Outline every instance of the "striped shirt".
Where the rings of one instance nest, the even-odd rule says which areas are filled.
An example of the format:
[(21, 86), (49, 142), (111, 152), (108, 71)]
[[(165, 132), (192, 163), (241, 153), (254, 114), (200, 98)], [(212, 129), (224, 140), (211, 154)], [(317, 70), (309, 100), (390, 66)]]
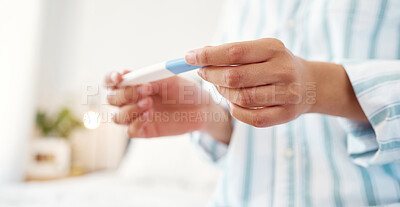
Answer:
[(341, 118), (317, 114), (306, 114), (286, 124), (265, 128), (255, 128), (236, 120), (234, 130), (229, 147), (217, 142), (205, 134), (194, 133), (193, 140), (205, 156), (222, 168), (223, 173), (210, 205), (218, 207), (275, 206), (325, 206), (400, 206), (400, 56), (400, 0), (227, 0), (222, 15), (222, 19), (217, 37), (219, 43), (258, 39), (264, 37), (272, 37), (280, 39), (296, 55), (305, 59), (340, 63), (344, 65), (359, 102), (370, 123), (360, 123)]

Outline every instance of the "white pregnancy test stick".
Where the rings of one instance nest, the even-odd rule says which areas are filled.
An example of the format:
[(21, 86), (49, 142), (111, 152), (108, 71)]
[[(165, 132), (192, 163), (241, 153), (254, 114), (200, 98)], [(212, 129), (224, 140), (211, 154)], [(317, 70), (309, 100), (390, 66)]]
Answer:
[(175, 75), (196, 69), (203, 67), (203, 66), (188, 65), (183, 57), (179, 59), (171, 60), (139, 69), (126, 74), (122, 76), (124, 80), (120, 84), (120, 86), (125, 86), (141, 84), (149, 82), (155, 81), (174, 76)]

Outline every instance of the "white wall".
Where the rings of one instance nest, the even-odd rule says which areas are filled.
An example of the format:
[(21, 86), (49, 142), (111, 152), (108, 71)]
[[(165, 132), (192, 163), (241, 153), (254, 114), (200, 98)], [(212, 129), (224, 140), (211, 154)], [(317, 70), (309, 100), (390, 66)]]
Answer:
[(0, 93), (1, 97), (0, 110), (0, 183), (19, 181), (23, 179), (23, 161), (25, 157), (26, 148), (26, 144), (31, 132), (35, 102), (33, 98), (35, 81), (38, 63), (39, 45), (39, 36), (41, 28), (40, 22), (42, 2), (38, 1), (4, 0), (0, 0)]
[[(170, 59), (184, 56), (185, 52), (193, 48), (201, 47), (211, 43), (217, 24), (222, 0), (63, 0), (45, 0), (46, 4), (40, 79), (38, 100), (40, 108), (50, 110), (66, 103), (73, 105), (78, 112), (94, 108), (107, 114), (111, 109), (105, 105), (105, 91), (101, 90), (101, 94), (89, 99), (89, 105), (83, 104), (81, 98), (87, 92), (82, 90), (82, 86), (89, 84), (97, 86), (102, 89), (103, 80), (106, 73), (112, 70), (132, 69)], [(119, 128), (113, 123), (104, 123), (101, 134), (97, 136), (93, 135), (90, 142), (87, 134), (85, 137), (74, 139), (79, 141), (85, 139), (86, 152), (90, 153), (92, 157), (96, 157), (96, 166), (91, 166), (90, 169), (113, 167), (117, 164), (124, 141), (124, 137), (119, 132), (124, 129)], [(97, 149), (88, 149), (93, 146)]]
[[(89, 107), (96, 107), (100, 110), (109, 110), (104, 105), (98, 104), (105, 98), (97, 95), (90, 106), (82, 104), (82, 86), (88, 84), (102, 85), (104, 75), (111, 70), (131, 69), (161, 61), (183, 56), (190, 49), (210, 44), (217, 25), (221, 4), (221, 0), (56, 0), (0, 0), (0, 69), (2, 73), (0, 80), (1, 105), (0, 110), (0, 182), (5, 181), (21, 180), (23, 175), (22, 162), (26, 147), (26, 142), (30, 136), (36, 104), (42, 109), (51, 110), (67, 104), (76, 106), (76, 110), (85, 110)], [(121, 133), (110, 133), (120, 137), (106, 136), (104, 140), (97, 139), (97, 143), (108, 145), (112, 143), (121, 148)], [(115, 165), (118, 155), (114, 158), (108, 158), (111, 165)], [(35, 82), (39, 83), (35, 94)], [(108, 123), (111, 127), (116, 125)]]
[[(43, 57), (41, 87), (44, 91), (50, 86), (50, 93), (56, 96), (60, 94), (80, 92), (82, 84), (91, 83), (102, 83), (105, 73), (111, 70), (131, 69), (169, 59), (181, 57), (190, 49), (210, 44), (217, 25), (222, 0), (105, 0), (47, 0), (46, 22)], [(46, 104), (49, 93), (42, 93), (40, 99), (42, 104)]]

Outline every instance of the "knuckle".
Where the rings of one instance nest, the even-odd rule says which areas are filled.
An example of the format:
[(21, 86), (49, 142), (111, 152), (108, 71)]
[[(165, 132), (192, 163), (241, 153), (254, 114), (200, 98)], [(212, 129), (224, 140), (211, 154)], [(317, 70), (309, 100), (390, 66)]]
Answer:
[(234, 44), (228, 48), (228, 58), (231, 63), (236, 63), (241, 61), (245, 55), (246, 51), (246, 48), (243, 46), (236, 44)]
[(282, 55), (286, 53), (287, 51), (287, 50), (284, 44), (281, 40), (274, 38), (266, 38), (265, 41), (268, 46), (268, 50), (272, 52), (273, 54), (278, 55)]
[(251, 93), (250, 95), (249, 91), (245, 90), (238, 90), (236, 97), (237, 99), (237, 103), (242, 106), (251, 106), (252, 102), (253, 102), (251, 97)]
[(300, 104), (302, 100), (301, 91), (301, 86), (300, 86), (297, 84), (291, 84), (288, 89), (288, 94), (287, 98), (288, 104)]
[(289, 94), (287, 100), (288, 100), (288, 104), (299, 104), (301, 102), (301, 98), (298, 94), (298, 93), (293, 92)]
[(276, 50), (286, 50), (286, 48), (284, 44), (281, 40), (274, 38), (270, 38), (270, 41), (271, 47), (275, 49)]
[(225, 83), (226, 83), (228, 87), (234, 87), (232, 88), (239, 87), (243, 78), (243, 73), (237, 70), (231, 69), (232, 70), (227, 70), (224, 75)]
[(282, 78), (284, 82), (291, 83), (295, 82), (296, 80), (296, 75), (295, 77), (294, 73), (292, 73), (288, 72), (288, 73), (283, 74)]
[(291, 65), (285, 65), (283, 66), (282, 67), (282, 71), (280, 75), (281, 80), (284, 82), (295, 82), (296, 80), (296, 73), (294, 67)]
[(209, 61), (209, 50), (207, 48), (203, 48), (203, 49), (196, 53), (197, 58), (196, 56), (196, 58), (200, 64), (204, 64), (207, 65)]

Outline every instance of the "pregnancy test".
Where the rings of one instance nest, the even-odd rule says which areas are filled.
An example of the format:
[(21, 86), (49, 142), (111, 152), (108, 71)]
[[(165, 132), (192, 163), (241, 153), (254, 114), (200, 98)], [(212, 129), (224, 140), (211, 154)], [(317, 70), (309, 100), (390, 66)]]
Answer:
[(149, 82), (155, 81), (174, 76), (175, 75), (193, 70), (203, 67), (204, 66), (200, 66), (190, 65), (186, 62), (184, 58), (179, 58), (181, 59), (176, 59), (145, 67), (128, 73), (122, 76), (123, 78), (122, 83), (121, 81), (120, 86), (125, 86), (141, 84)]

